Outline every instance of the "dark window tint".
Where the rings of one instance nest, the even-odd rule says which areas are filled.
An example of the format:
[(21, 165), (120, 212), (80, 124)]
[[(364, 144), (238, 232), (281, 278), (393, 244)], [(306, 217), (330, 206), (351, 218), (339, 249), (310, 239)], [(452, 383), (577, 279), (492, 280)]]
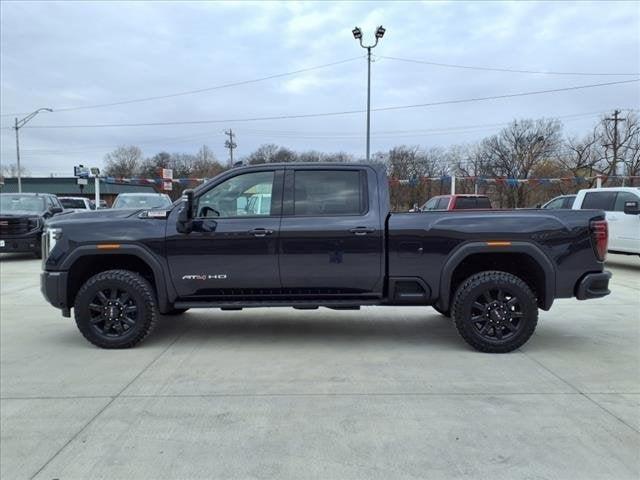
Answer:
[(575, 196), (568, 196), (564, 198), (563, 208), (568, 209), (572, 209), (573, 204), (575, 199)]
[(587, 192), (584, 199), (582, 204), (581, 209), (598, 209), (608, 211), (612, 211), (613, 209), (616, 197), (616, 192)]
[(67, 209), (86, 209), (86, 206), (84, 201), (79, 199), (64, 198), (60, 200), (62, 204), (63, 207)]
[(640, 204), (640, 199), (635, 195), (629, 192), (618, 192), (617, 195), (614, 207), (614, 211), (624, 212), (624, 208), (625, 202), (639, 202)]
[(449, 197), (443, 197), (439, 199), (437, 204), (435, 208), (433, 209), (438, 210), (446, 210), (448, 209), (449, 201)]
[(489, 198), (485, 197), (479, 197), (477, 198), (476, 199), (476, 204), (477, 208), (482, 209), (491, 209), (492, 207)]
[(472, 209), (476, 208), (476, 199), (473, 197), (457, 197), (455, 201), (455, 206), (453, 207), (457, 210), (458, 209)]
[(294, 215), (360, 215), (366, 211), (366, 200), (362, 186), (363, 182), (360, 171), (344, 170), (317, 170), (309, 171), (299, 170), (295, 172), (294, 189)]

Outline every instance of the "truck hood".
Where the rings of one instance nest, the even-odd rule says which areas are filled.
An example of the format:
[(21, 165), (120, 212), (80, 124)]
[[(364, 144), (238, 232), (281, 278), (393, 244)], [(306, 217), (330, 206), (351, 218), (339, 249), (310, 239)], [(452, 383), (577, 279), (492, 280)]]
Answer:
[(92, 221), (97, 221), (116, 220), (132, 217), (142, 211), (141, 209), (104, 209), (106, 210), (88, 211), (76, 211), (61, 215), (58, 215), (50, 219), (46, 224), (53, 227), (71, 223), (89, 223)]

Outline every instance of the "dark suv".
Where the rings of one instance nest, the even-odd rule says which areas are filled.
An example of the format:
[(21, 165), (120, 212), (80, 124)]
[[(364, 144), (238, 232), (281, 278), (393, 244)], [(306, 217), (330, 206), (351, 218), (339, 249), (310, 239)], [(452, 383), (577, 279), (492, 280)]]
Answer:
[(25, 193), (19, 193), (13, 194), (5, 193), (0, 195), (0, 253), (13, 252), (33, 252), (39, 259), (41, 255), (41, 237), (45, 220), (54, 215), (62, 212), (63, 208), (56, 196), (51, 194)]

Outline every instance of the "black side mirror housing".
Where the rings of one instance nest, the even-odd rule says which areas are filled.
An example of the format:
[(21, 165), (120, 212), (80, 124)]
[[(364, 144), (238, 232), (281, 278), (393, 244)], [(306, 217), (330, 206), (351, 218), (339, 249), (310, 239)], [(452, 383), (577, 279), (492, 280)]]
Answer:
[(56, 206), (51, 206), (48, 211), (52, 215), (58, 214), (63, 212), (63, 208)]
[(184, 191), (182, 196), (183, 204), (182, 208), (179, 213), (176, 228), (178, 232), (187, 234), (192, 232), (193, 228), (193, 190), (188, 189)]
[(639, 215), (640, 213), (639, 205), (638, 201), (626, 201), (624, 207), (624, 213), (630, 215)]

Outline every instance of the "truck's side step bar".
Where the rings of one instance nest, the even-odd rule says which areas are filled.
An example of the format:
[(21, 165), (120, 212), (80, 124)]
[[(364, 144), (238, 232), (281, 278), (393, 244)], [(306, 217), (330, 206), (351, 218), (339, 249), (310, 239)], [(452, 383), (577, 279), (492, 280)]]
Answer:
[(325, 307), (337, 310), (356, 310), (365, 305), (379, 305), (382, 303), (381, 299), (344, 300), (330, 299), (322, 300), (318, 299), (304, 300), (283, 299), (281, 300), (272, 300), (266, 301), (262, 300), (252, 301), (248, 300), (236, 301), (179, 301), (174, 303), (174, 308), (178, 309), (195, 308), (219, 308), (225, 310), (240, 310), (244, 308), (275, 307), (292, 307), (298, 309), (315, 309), (319, 307)]

